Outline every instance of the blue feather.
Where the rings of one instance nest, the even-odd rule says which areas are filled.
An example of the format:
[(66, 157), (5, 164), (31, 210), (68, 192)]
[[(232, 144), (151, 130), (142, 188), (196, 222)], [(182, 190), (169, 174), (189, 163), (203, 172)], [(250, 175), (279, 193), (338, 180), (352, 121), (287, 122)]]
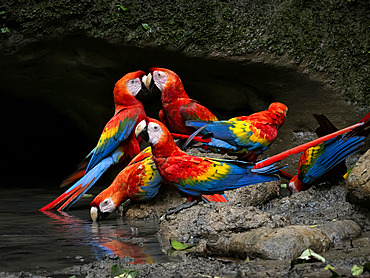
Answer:
[(359, 149), (364, 143), (364, 137), (353, 137), (346, 139), (341, 139), (335, 138), (338, 140), (329, 141), (325, 142), (324, 151), (319, 158), (318, 157), (313, 166), (309, 169), (302, 180), (303, 183), (309, 184), (320, 178), (320, 177), (343, 161), (349, 156), (359, 151)]
[(117, 132), (113, 138), (109, 138), (109, 139), (105, 147), (102, 149), (95, 147), (93, 151), (93, 154), (86, 169), (86, 172), (88, 172), (115, 149), (116, 149), (119, 144), (123, 141), (126, 140), (131, 133), (136, 123), (137, 117), (135, 117), (130, 120), (131, 119), (126, 118), (124, 122), (120, 121), (119, 126)]
[(202, 143), (205, 145), (212, 147), (225, 149), (237, 151), (239, 148), (235, 146), (231, 145), (228, 143), (224, 141), (213, 138), (211, 138), (211, 141), (207, 143)]
[(120, 153), (119, 151), (114, 151), (111, 156), (109, 156), (104, 159), (88, 172), (79, 180), (64, 193), (67, 193), (79, 186), (83, 187), (86, 186), (86, 187), (83, 191), (64, 207), (64, 209), (68, 209), (70, 207), (84, 195), (96, 182), (101, 176), (102, 174), (106, 172), (108, 168), (119, 161)]

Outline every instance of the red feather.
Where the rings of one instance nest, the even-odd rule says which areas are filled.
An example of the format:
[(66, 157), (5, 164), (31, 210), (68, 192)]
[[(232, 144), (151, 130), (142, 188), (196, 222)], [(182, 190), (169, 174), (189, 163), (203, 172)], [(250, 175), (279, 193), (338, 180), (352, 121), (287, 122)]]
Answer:
[(296, 154), (304, 151), (309, 148), (317, 145), (323, 142), (331, 139), (339, 135), (343, 134), (352, 130), (357, 127), (364, 125), (364, 124), (365, 123), (361, 122), (343, 129), (325, 136), (319, 138), (285, 151), (281, 153), (268, 158), (257, 163), (254, 167), (254, 169), (256, 169), (261, 168), (282, 160), (294, 154)]
[(162, 68), (151, 68), (150, 71), (155, 84), (159, 74), (165, 74), (167, 78), (166, 82), (161, 92), (162, 109), (159, 113), (159, 117), (162, 123), (166, 125), (169, 130), (176, 133), (187, 134), (192, 134), (195, 130), (195, 129), (185, 126), (185, 120), (198, 120), (213, 121), (217, 120), (217, 117), (205, 107), (197, 101), (190, 98), (185, 91), (184, 87), (181, 80), (177, 74), (170, 70)]

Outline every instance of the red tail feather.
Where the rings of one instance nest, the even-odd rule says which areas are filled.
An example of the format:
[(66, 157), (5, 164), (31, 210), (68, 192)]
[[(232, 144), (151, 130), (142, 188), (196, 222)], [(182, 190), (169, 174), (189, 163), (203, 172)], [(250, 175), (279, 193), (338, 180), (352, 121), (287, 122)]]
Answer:
[(225, 202), (229, 201), (222, 195), (218, 194), (214, 194), (210, 195), (202, 195), (203, 198), (210, 202), (214, 201), (217, 202)]
[(40, 209), (38, 210), (41, 211), (45, 211), (50, 210), (57, 206), (61, 203), (63, 202), (73, 194), (80, 188), (78, 187), (77, 187), (72, 190), (68, 192), (61, 195), (53, 201), (47, 205)]
[(365, 122), (367, 122), (370, 118), (370, 112), (366, 115), (364, 115), (366, 116), (362, 118), (358, 123)]
[(66, 178), (61, 182), (60, 187), (64, 187), (71, 184), (76, 182), (78, 180), (83, 177), (86, 171), (86, 166), (84, 169), (80, 170), (77, 171), (72, 174)]
[(355, 128), (363, 125), (365, 123), (361, 122), (360, 122), (356, 124), (333, 133), (327, 135), (306, 143), (298, 146), (266, 159), (259, 162), (254, 166), (254, 170), (255, 169), (261, 168), (282, 160), (294, 154), (296, 154), (304, 151), (309, 148), (317, 145), (323, 142), (331, 139), (337, 136), (345, 133), (350, 131)]
[(80, 196), (85, 189), (87, 187), (92, 183), (94, 179), (92, 180), (84, 186), (83, 187), (79, 186), (78, 185), (77, 190), (73, 190), (74, 192), (73, 194), (69, 194), (70, 197), (65, 201), (63, 205), (59, 207), (57, 211), (63, 211), (63, 209), (76, 199), (79, 195)]
[(289, 180), (291, 180), (294, 176), (282, 170), (279, 170), (279, 176), (283, 177)]
[(73, 184), (83, 177), (86, 172), (86, 169), (89, 163), (91, 157), (89, 154), (85, 159), (81, 161), (77, 167), (77, 168), (74, 173), (73, 173), (68, 176), (61, 182), (60, 187), (64, 187), (68, 185)]
[[(171, 134), (173, 138), (184, 139), (188, 139), (191, 135), (180, 134), (176, 133), (171, 133)], [(195, 136), (193, 139), (194, 141), (207, 143), (211, 141), (211, 139), (205, 139), (199, 136)]]

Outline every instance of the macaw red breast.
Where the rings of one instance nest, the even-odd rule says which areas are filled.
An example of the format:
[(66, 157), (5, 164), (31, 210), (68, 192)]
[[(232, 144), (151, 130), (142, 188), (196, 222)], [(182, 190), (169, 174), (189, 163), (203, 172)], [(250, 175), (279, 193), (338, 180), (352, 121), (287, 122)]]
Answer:
[(162, 112), (164, 120), (163, 121), (167, 126), (173, 132), (184, 134), (191, 134), (196, 130), (186, 126), (185, 123), (186, 120), (195, 120), (212, 121), (216, 121), (218, 118), (205, 107), (198, 102), (189, 98), (179, 98), (168, 103), (163, 103), (163, 108)]

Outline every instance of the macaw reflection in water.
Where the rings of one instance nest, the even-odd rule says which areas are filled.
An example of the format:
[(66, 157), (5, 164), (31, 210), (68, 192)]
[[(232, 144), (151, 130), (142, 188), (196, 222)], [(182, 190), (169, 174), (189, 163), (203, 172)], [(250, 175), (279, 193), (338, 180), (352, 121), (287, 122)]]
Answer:
[[(107, 223), (103, 226), (89, 221), (80, 219), (65, 212), (42, 211), (42, 213), (51, 218), (50, 225), (56, 228), (56, 232), (59, 241), (64, 241), (70, 245), (71, 243), (77, 247), (82, 245), (87, 246), (91, 246), (95, 255), (96, 259), (101, 260), (105, 255), (113, 256), (117, 256), (121, 258), (127, 257), (132, 259), (131, 264), (153, 263), (154, 261), (152, 254), (148, 252), (147, 247), (145, 243), (146, 239), (139, 240), (140, 244), (135, 244), (131, 242), (133, 238), (132, 229), (131, 227), (122, 223), (118, 223), (118, 225), (107, 225)], [(159, 247), (157, 252), (156, 253), (160, 252)]]

